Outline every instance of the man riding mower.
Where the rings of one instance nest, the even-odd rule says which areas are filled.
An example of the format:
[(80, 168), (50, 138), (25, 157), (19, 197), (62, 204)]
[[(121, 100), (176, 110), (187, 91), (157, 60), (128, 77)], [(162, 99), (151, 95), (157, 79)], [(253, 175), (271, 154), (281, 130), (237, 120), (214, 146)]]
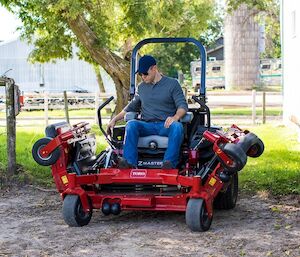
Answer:
[(138, 151), (137, 152), (139, 138), (156, 135), (168, 138), (168, 144), (164, 156), (162, 168), (175, 168), (178, 163), (180, 149), (183, 138), (183, 125), (178, 121), (184, 116), (188, 110), (188, 106), (180, 85), (176, 79), (170, 78), (163, 75), (159, 72), (154, 57), (147, 55), (140, 58), (138, 68), (136, 72), (140, 75), (143, 81), (138, 87), (137, 92), (131, 102), (117, 115), (112, 119), (108, 125), (108, 133), (112, 129), (117, 121), (122, 119), (131, 112), (139, 114), (139, 118), (127, 121), (123, 149), (123, 159), (121, 159), (119, 167), (124, 168), (137, 167)]
[[(186, 108), (184, 104), (175, 105), (177, 110), (173, 116), (165, 116), (166, 121), (144, 121), (145, 113), (132, 113), (139, 108), (133, 108), (131, 102), (125, 109), (124, 118), (128, 125), (146, 123), (160, 123), (153, 126), (148, 124), (141, 130), (135, 129), (131, 131), (139, 131), (137, 137), (132, 137), (136, 142), (130, 143), (128, 150), (123, 142), (127, 140), (129, 128), (124, 125), (115, 126), (114, 121), (109, 124), (108, 128), (113, 130), (110, 137), (102, 127), (101, 109), (114, 99), (111, 97), (98, 108), (98, 116), (99, 126), (109, 145), (107, 149), (96, 155), (96, 143), (94, 135), (90, 133), (89, 125), (83, 122), (72, 126), (65, 122), (50, 125), (46, 129), (46, 137), (39, 140), (34, 144), (32, 151), (33, 157), (37, 163), (46, 166), (51, 165), (52, 173), (58, 191), (61, 195), (63, 200), (63, 216), (66, 223), (71, 226), (82, 226), (88, 224), (92, 216), (93, 209), (101, 209), (105, 215), (112, 214), (116, 215), (125, 210), (176, 211), (185, 212), (186, 222), (191, 231), (205, 231), (210, 228), (213, 217), (213, 208), (231, 209), (235, 207), (238, 194), (238, 172), (246, 165), (247, 157), (259, 157), (264, 151), (263, 143), (255, 134), (234, 125), (225, 132), (219, 127), (211, 126), (210, 117), (210, 111), (206, 103), (205, 77), (206, 73), (206, 53), (202, 44), (193, 38), (152, 38), (143, 40), (136, 45), (133, 51), (131, 61), (131, 78), (130, 95), (135, 100), (141, 89), (135, 95), (136, 85), (136, 73), (141, 67), (137, 67), (137, 58), (138, 50), (144, 45), (150, 43), (193, 43), (199, 48), (201, 55), (201, 85), (199, 94), (191, 97), (198, 106), (191, 108)], [(170, 135), (166, 132), (174, 123), (182, 133), (171, 138), (178, 147), (170, 147), (174, 142), (170, 142)], [(151, 74), (152, 70), (140, 71), (145, 82), (145, 76)], [(161, 109), (160, 105), (165, 103), (159, 102), (157, 113)], [(158, 99), (163, 96), (155, 95)], [(137, 145), (136, 149), (129, 148)]]

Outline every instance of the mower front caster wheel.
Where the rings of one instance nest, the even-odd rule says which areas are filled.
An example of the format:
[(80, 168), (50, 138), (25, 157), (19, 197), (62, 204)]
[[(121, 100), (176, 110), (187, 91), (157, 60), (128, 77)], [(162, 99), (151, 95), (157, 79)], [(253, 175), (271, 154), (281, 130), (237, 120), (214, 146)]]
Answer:
[(70, 227), (78, 227), (87, 225), (90, 221), (92, 216), (92, 210), (87, 213), (83, 210), (82, 204), (78, 195), (68, 195), (64, 198), (62, 211), (64, 220)]
[(190, 199), (188, 202), (186, 210), (185, 219), (186, 217), (186, 223), (191, 230), (194, 231), (200, 232), (209, 230), (210, 227), (212, 222), (212, 217), (210, 218), (208, 214), (204, 199)]
[(257, 143), (250, 147), (251, 148), (247, 151), (247, 155), (253, 158), (256, 158), (260, 156), (264, 151), (264, 144), (261, 139), (257, 138)]
[(222, 150), (232, 161), (233, 162), (229, 164), (225, 163), (220, 157), (220, 161), (225, 169), (226, 169), (228, 174), (233, 174), (243, 169), (247, 162), (247, 156), (241, 147), (235, 144), (229, 143), (227, 144), (226, 144)]
[(53, 164), (59, 159), (60, 155), (60, 150), (61, 149), (57, 148), (47, 156), (46, 157), (42, 157), (41, 153), (41, 149), (42, 149), (53, 139), (51, 138), (46, 137), (38, 140), (33, 146), (32, 151), (32, 155), (35, 161), (39, 164), (43, 166), (49, 166)]

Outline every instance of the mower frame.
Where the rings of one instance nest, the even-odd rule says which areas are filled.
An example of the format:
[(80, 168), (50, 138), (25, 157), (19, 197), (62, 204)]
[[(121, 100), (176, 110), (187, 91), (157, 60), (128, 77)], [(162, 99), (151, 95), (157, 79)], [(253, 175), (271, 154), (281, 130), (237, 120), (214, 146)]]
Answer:
[[(177, 211), (186, 212), (186, 223), (194, 231), (205, 231), (209, 229), (212, 221), (214, 201), (220, 192), (225, 192), (232, 182), (230, 178), (234, 175), (237, 180), (237, 172), (245, 166), (248, 156), (257, 157), (262, 154), (264, 147), (260, 139), (248, 131), (244, 131), (235, 125), (227, 133), (211, 128), (210, 119), (210, 111), (206, 104), (205, 76), (206, 62), (206, 50), (200, 42), (192, 38), (149, 38), (138, 43), (133, 50), (131, 61), (130, 82), (130, 97), (134, 96), (136, 84), (137, 53), (143, 45), (150, 43), (194, 43), (199, 49), (201, 57), (201, 73), (199, 95), (191, 98), (200, 105), (200, 109), (193, 109), (194, 113), (201, 116), (196, 121), (202, 123), (196, 126), (202, 126), (204, 131), (196, 145), (186, 147), (182, 153), (185, 157), (184, 168), (180, 169), (137, 168), (131, 169), (120, 169), (112, 159), (112, 156), (122, 155), (122, 150), (119, 146), (120, 142), (116, 141), (113, 137), (109, 137), (102, 126), (101, 110), (115, 98), (111, 97), (99, 106), (97, 113), (99, 126), (110, 147), (93, 158), (84, 174), (79, 168), (73, 168), (73, 158), (76, 142), (89, 142), (89, 136), (90, 128), (88, 124), (83, 122), (71, 126), (66, 123), (57, 124), (46, 131), (47, 137), (39, 140), (33, 146), (32, 153), (35, 160), (42, 165), (51, 165), (52, 174), (56, 187), (64, 202), (63, 211), (65, 222), (71, 226), (79, 226), (86, 225), (90, 220), (93, 209), (101, 209), (104, 214), (119, 214), (121, 210)], [(199, 148), (204, 140), (210, 144), (213, 155), (210, 159), (200, 166)], [(123, 190), (104, 189), (108, 186), (133, 186), (135, 190)], [(139, 191), (139, 186), (149, 187), (149, 190)], [(232, 209), (235, 205), (236, 197), (228, 206)]]

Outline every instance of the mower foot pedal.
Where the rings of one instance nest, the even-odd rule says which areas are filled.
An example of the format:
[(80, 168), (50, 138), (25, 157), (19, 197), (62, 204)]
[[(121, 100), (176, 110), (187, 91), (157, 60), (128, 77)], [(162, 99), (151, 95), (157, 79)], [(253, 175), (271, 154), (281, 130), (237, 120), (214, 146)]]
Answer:
[(127, 197), (122, 199), (122, 205), (128, 207), (153, 207), (154, 203), (154, 198), (150, 196), (148, 197)]

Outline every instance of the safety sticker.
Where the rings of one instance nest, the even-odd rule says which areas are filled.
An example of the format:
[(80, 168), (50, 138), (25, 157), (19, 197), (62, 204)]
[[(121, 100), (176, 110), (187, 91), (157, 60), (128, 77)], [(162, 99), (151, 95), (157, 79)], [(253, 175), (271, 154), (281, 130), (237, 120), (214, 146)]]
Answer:
[(212, 177), (209, 182), (210, 187), (211, 186), (214, 186), (216, 182), (216, 179)]
[(63, 184), (67, 184), (68, 183), (68, 179), (66, 175), (65, 175), (61, 177), (61, 179), (63, 183)]

